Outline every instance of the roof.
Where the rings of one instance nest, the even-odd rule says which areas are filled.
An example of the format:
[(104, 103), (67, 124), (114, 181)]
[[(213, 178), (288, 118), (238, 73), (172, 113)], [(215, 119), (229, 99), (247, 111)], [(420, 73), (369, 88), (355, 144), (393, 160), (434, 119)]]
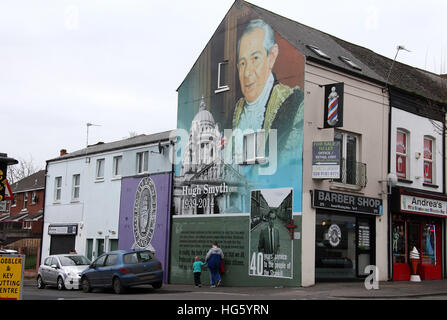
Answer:
[[(362, 47), (348, 42), (326, 33), (287, 18), (242, 0), (236, 0), (233, 5), (239, 7), (245, 5), (266, 22), (277, 32), (310, 61), (319, 63), (376, 83), (384, 87), (390, 85), (410, 93), (425, 97), (443, 104), (445, 109), (447, 102), (447, 79), (433, 73), (403, 64), (397, 61), (393, 63), (393, 60)], [(330, 59), (323, 58), (308, 46), (315, 46), (328, 55)], [(342, 57), (346, 58), (353, 62), (358, 68), (354, 68), (345, 62)], [(388, 73), (393, 65), (392, 71), (388, 80)]]
[(44, 189), (45, 187), (45, 170), (41, 170), (12, 184), (11, 185), (11, 190), (14, 194), (26, 191)]
[(99, 143), (94, 145), (90, 145), (86, 148), (69, 153), (68, 153), (63, 156), (47, 160), (47, 163), (55, 161), (65, 160), (78, 157), (83, 157), (110, 151), (117, 150), (149, 144), (169, 140), (171, 133), (175, 131), (173, 130), (147, 135), (144, 134), (129, 138), (113, 142), (107, 143)]
[[(261, 18), (269, 24), (283, 37), (309, 60), (314, 61), (340, 69), (344, 70), (361, 77), (365, 77), (378, 82), (384, 85), (392, 85), (409, 92), (417, 94), (442, 103), (447, 103), (447, 79), (443, 78), (439, 75), (407, 65), (395, 61), (393, 68), (387, 83), (388, 74), (394, 61), (373, 51), (348, 42), (316, 29), (307, 26), (269, 11), (247, 2), (241, 1), (250, 8)], [(309, 45), (318, 47), (322, 51), (330, 57), (330, 60), (322, 57), (308, 47)], [(356, 69), (347, 65), (340, 57), (346, 57), (356, 64), (361, 70)]]

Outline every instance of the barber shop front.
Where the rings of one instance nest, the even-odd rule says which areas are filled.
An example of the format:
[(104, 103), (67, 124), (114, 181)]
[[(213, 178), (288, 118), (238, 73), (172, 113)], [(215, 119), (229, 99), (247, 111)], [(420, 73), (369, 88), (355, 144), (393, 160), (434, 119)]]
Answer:
[(409, 259), (409, 253), (415, 247), (419, 253), (419, 263), (417, 267), (417, 272), (422, 280), (443, 279), (443, 266), (445, 250), (443, 246), (445, 236), (444, 231), (447, 214), (447, 197), (440, 195), (436, 195), (411, 191), (400, 188), (394, 188), (392, 195), (392, 203), (391, 207), (392, 215), (392, 227), (391, 229), (393, 280), (408, 281), (411, 275), (411, 267)]
[(352, 280), (361, 279), (368, 275), (366, 267), (375, 264), (376, 231), (375, 233), (376, 217), (382, 215), (382, 200), (368, 197), (320, 190), (313, 190), (313, 206), (316, 210), (316, 231), (315, 274), (316, 281), (345, 280)]

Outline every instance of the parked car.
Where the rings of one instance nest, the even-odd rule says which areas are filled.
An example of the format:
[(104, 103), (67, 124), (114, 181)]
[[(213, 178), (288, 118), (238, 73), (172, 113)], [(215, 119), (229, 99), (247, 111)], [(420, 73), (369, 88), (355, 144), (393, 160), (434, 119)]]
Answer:
[(58, 290), (69, 289), (80, 289), (81, 272), (90, 266), (91, 261), (82, 255), (76, 254), (61, 254), (59, 255), (52, 255), (46, 258), (43, 264), (39, 267), (37, 279), (37, 288), (42, 289), (48, 285), (51, 286), (57, 286)]
[(123, 293), (126, 288), (139, 285), (150, 284), (153, 288), (157, 289), (162, 287), (163, 274), (162, 265), (154, 256), (152, 252), (145, 250), (119, 250), (102, 254), (87, 269), (82, 272), (81, 278), (82, 288), (84, 292), (91, 292), (92, 288), (112, 288), (118, 294)]

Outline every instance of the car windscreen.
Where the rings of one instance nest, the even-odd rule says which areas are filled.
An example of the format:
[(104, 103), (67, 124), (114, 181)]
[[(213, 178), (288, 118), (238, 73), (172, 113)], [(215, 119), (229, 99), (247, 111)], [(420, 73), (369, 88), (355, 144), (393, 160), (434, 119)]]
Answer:
[(126, 254), (123, 256), (123, 260), (124, 264), (134, 264), (151, 260), (154, 258), (153, 254), (149, 251), (141, 251), (139, 252), (135, 252)]
[(61, 265), (64, 266), (71, 266), (88, 265), (91, 263), (86, 257), (82, 256), (75, 256), (69, 255), (71, 256), (61, 256), (59, 257)]

